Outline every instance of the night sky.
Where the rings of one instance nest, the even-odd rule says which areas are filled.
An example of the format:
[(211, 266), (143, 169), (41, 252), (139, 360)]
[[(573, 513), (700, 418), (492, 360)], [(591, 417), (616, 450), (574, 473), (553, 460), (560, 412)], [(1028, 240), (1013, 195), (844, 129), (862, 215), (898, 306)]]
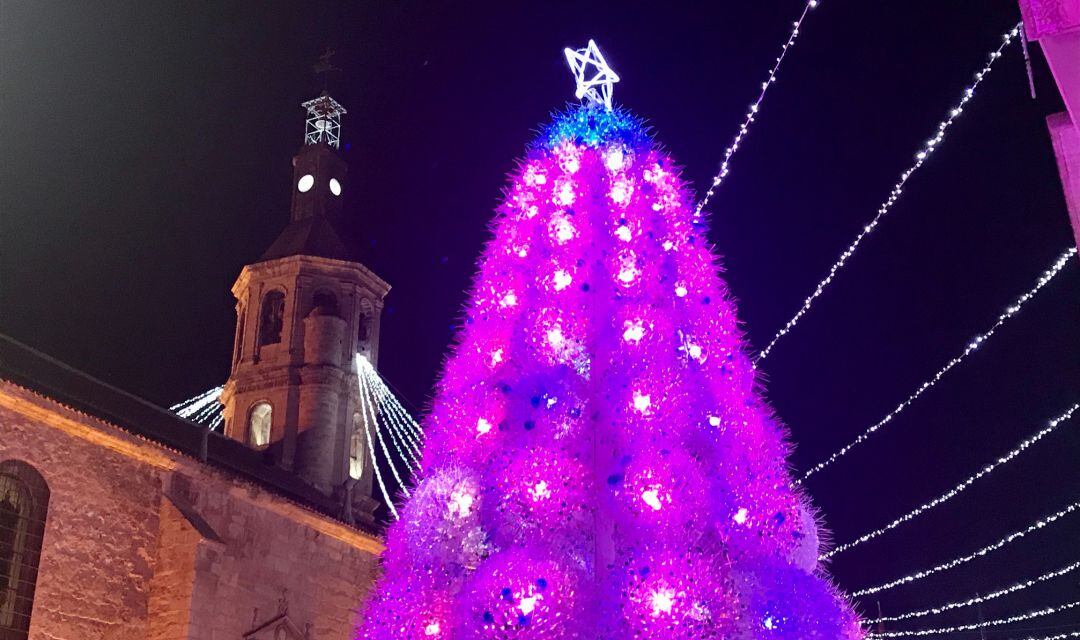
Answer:
[[(166, 406), (226, 380), (236, 317), (229, 287), (243, 265), (257, 259), (288, 220), (292, 157), (302, 141), (303, 102), (323, 89), (310, 67), (327, 44), (338, 50), (330, 92), (349, 109), (343, 125), (349, 231), (372, 269), (393, 285), (382, 322), (381, 370), (415, 411), (427, 403), (507, 173), (547, 114), (573, 97), (561, 50), (595, 38), (621, 78), (614, 99), (647, 119), (695, 186), (706, 185), (803, 2), (557, 4), (419, 3), (68, 3), (4, 2), (0, 8), (2, 124), (0, 187), (0, 331), (124, 389)], [(810, 313), (764, 364), (769, 399), (792, 432), (795, 469), (807, 469), (882, 417), (996, 318), (1073, 240), (1043, 117), (1062, 108), (1037, 46), (1032, 48), (1038, 99), (1031, 100), (1020, 47), (1013, 46), (892, 212)], [(754, 349), (766, 345), (874, 211), (1019, 12), (1013, 1), (880, 2), (824, 0), (810, 17), (711, 211), (711, 233)], [(846, 542), (944, 491), (1011, 448), (1080, 397), (1080, 265), (1073, 263), (989, 343), (872, 440), (807, 484), (838, 542)], [(969, 552), (1080, 499), (1080, 417), (951, 503), (834, 561), (837, 582), (852, 591)], [(991, 590), (1080, 560), (1080, 513), (963, 569), (881, 594), (886, 614)], [(987, 619), (1080, 599), (1080, 572), (984, 606)], [(1080, 628), (1080, 610), (1015, 625), (1038, 636)], [(908, 628), (978, 619), (974, 608), (913, 622)], [(1028, 632), (995, 631), (988, 638), (1024, 637)]]

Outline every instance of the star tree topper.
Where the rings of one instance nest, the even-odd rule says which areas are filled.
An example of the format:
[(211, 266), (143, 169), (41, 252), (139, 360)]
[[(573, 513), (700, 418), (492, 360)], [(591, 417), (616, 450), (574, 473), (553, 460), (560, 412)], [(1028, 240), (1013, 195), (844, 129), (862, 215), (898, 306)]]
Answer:
[(576, 50), (569, 48), (564, 48), (564, 54), (576, 80), (576, 89), (575, 96), (579, 99), (586, 98), (596, 104), (602, 104), (610, 111), (612, 107), (611, 101), (613, 89), (613, 84), (619, 81), (619, 77), (610, 69), (594, 40), (590, 39), (586, 48)]

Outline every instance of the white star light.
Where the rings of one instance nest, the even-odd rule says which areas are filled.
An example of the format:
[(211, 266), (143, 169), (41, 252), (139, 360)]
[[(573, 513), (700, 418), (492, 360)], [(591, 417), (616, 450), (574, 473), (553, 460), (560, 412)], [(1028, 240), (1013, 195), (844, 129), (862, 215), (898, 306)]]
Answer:
[[(579, 99), (586, 98), (594, 104), (602, 104), (610, 111), (612, 107), (611, 100), (612, 96), (613, 84), (619, 81), (619, 77), (609, 68), (595, 41), (590, 39), (586, 48), (576, 50), (569, 48), (564, 48), (564, 54), (576, 80), (576, 89), (575, 96)], [(595, 68), (594, 72), (590, 73), (590, 67)]]

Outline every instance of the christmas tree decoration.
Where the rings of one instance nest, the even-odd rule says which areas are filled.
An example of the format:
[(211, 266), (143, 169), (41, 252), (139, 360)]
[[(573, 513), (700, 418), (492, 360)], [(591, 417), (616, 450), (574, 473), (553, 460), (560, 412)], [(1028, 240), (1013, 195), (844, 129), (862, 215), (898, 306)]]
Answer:
[[(817, 559), (822, 551), (813, 510), (787, 472), (785, 433), (762, 398), (731, 299), (677, 166), (655, 143), (638, 117), (610, 105), (611, 73), (594, 43), (568, 57), (585, 101), (557, 115), (543, 128), (510, 180), (482, 257), (454, 352), (447, 361), (426, 423), (420, 474), (388, 532), (383, 575), (367, 605), (357, 637), (375, 640), (617, 639), (852, 640), (864, 637), (856, 614), (831, 585)], [(581, 89), (581, 79), (601, 81), (599, 93)]]

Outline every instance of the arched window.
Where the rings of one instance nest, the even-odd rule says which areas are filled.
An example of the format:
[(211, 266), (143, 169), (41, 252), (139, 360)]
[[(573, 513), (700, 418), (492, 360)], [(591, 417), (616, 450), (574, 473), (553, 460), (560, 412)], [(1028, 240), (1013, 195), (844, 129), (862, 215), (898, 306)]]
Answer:
[(358, 334), (357, 351), (363, 351), (367, 349), (371, 339), (374, 310), (370, 301), (364, 298), (360, 303), (360, 311), (358, 321)]
[(20, 461), (8, 460), (0, 464), (0, 639), (21, 640), (28, 637), (29, 627), (49, 497), (49, 490), (42, 476), (30, 466)]
[(352, 478), (356, 479), (360, 479), (364, 469), (363, 428), (362, 417), (360, 413), (354, 413), (352, 431), (350, 441), (349, 473)]
[(285, 294), (277, 289), (267, 293), (264, 297), (260, 313), (259, 334), (259, 345), (277, 344), (281, 342), (284, 318)]
[(254, 405), (250, 411), (249, 418), (248, 443), (252, 446), (258, 448), (263, 448), (269, 444), (271, 434), (272, 418), (272, 406), (266, 402), (259, 402)]
[(337, 297), (330, 291), (323, 289), (315, 292), (313, 296), (313, 310), (318, 310), (320, 315), (326, 315), (340, 317)]

